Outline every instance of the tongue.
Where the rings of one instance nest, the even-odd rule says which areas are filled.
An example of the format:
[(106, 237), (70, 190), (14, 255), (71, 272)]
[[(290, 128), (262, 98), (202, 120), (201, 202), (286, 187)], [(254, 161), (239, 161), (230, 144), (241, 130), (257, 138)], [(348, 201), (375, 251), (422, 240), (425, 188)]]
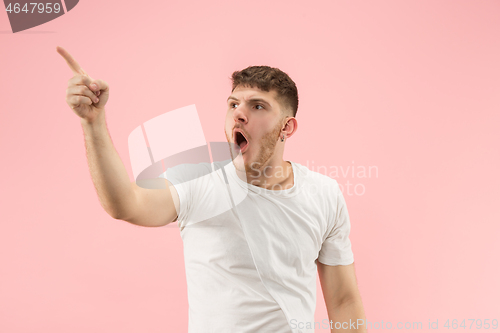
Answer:
[(240, 150), (243, 150), (244, 148), (248, 143), (246, 140), (244, 141), (240, 144)]

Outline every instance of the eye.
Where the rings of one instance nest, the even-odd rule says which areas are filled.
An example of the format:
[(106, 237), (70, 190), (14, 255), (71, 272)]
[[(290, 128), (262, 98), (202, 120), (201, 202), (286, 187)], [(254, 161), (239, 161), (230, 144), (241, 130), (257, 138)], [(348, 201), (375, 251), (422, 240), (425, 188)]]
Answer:
[[(229, 104), (230, 108), (233, 108), (234, 105), (238, 105), (235, 103), (231, 103)], [(263, 110), (264, 108), (264, 106), (259, 104), (256, 104), (256, 107), (261, 107)], [(260, 110), (262, 109), (258, 109)]]

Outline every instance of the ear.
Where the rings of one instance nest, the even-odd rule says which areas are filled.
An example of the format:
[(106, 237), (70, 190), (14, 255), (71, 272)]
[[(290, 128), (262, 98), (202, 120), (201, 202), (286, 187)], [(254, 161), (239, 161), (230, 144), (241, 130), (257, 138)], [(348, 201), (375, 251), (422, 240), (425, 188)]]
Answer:
[(285, 136), (286, 138), (290, 138), (296, 131), (298, 127), (298, 123), (295, 117), (293, 117), (289, 116), (284, 119), (284, 124), (282, 128), (282, 132)]

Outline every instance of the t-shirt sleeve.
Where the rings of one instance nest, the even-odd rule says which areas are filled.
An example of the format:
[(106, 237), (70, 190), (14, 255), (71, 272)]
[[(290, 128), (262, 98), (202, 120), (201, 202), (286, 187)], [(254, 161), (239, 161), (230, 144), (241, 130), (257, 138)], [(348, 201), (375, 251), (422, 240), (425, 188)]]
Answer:
[(349, 237), (350, 231), (350, 220), (345, 200), (341, 191), (337, 183), (335, 184), (336, 192), (334, 196), (335, 200), (330, 201), (332, 207), (330, 217), (329, 226), (327, 230), (327, 236), (323, 243), (318, 257), (318, 261), (326, 265), (336, 266), (337, 265), (348, 265), (354, 262), (353, 254)]
[(199, 202), (203, 192), (200, 187), (200, 180), (210, 172), (210, 167), (201, 162), (200, 164), (180, 164), (169, 168), (156, 178), (166, 178), (175, 188), (179, 197), (179, 208), (177, 221), (179, 227), (183, 227), (184, 223), (189, 220), (192, 213), (194, 202)]

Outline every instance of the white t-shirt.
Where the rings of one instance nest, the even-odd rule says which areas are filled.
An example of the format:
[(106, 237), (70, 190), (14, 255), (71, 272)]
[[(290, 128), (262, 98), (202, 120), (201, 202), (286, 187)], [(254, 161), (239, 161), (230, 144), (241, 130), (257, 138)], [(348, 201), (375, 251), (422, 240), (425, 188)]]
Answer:
[(175, 187), (179, 195), (180, 207), (177, 221), (183, 241), (189, 305), (189, 333), (261, 332), (284, 333), (315, 332), (311, 330), (298, 328), (314, 322), (316, 295), (317, 260), (326, 265), (349, 265), (354, 261), (349, 238), (350, 222), (345, 200), (336, 180), (310, 170), (304, 166), (293, 162), (294, 186), (288, 189), (276, 191), (254, 186), (240, 179), (231, 160), (219, 162), (192, 164), (183, 164), (170, 168), (158, 177), (168, 179)]

